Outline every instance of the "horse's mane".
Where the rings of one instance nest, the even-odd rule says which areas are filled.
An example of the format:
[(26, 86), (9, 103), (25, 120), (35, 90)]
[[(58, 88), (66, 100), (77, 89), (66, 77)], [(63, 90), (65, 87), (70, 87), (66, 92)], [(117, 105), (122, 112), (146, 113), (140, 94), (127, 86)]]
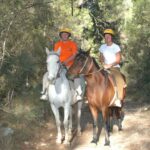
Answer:
[(97, 68), (97, 69), (101, 69), (100, 68), (94, 57), (92, 57), (94, 63)]
[(84, 56), (89, 57), (89, 55), (92, 59), (94, 63), (94, 65), (95, 65), (97, 69), (101, 69), (100, 68), (94, 57), (92, 57), (90, 56), (89, 51), (84, 51), (80, 49), (78, 55), (77, 53), (76, 57)]
[[(89, 51), (86, 51), (80, 50), (78, 54), (77, 53), (76, 57), (83, 57), (81, 56), (91, 57), (93, 61), (93, 62), (97, 69), (100, 69), (100, 67), (95, 59), (95, 58), (90, 56)], [(107, 80), (106, 81), (108, 80), (108, 72), (103, 69), (100, 70), (100, 71), (102, 74)]]
[[(100, 67), (96, 61), (94, 57), (92, 57), (94, 63), (98, 70), (99, 68), (100, 70)], [(102, 68), (101, 73), (106, 77), (108, 77), (108, 73), (103, 69)]]

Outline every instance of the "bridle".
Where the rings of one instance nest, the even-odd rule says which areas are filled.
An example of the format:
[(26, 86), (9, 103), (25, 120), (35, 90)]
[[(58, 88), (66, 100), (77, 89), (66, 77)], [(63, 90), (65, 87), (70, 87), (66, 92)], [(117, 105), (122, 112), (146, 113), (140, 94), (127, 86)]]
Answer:
[(86, 66), (89, 59), (89, 57), (87, 57), (85, 62), (83, 66), (79, 72), (80, 75), (81, 73), (84, 69)]
[(99, 69), (96, 71), (92, 71), (94, 72), (89, 73), (92, 68), (94, 64), (93, 59), (90, 60), (92, 60), (90, 64), (90, 66), (87, 72), (87, 74), (82, 73), (85, 68), (87, 64), (90, 59), (91, 58), (87, 56), (84, 64), (80, 70), (78, 74), (79, 74), (83, 76), (87, 76), (97, 73), (103, 69)]
[[(57, 81), (55, 80), (60, 77), (61, 69), (65, 67), (61, 64), (60, 59), (58, 63), (59, 63), (59, 66), (58, 71), (56, 75), (56, 76), (53, 81)], [(51, 55), (55, 55), (59, 57), (60, 56), (56, 53), (51, 53), (47, 56)], [(55, 82), (54, 83), (55, 85)]]

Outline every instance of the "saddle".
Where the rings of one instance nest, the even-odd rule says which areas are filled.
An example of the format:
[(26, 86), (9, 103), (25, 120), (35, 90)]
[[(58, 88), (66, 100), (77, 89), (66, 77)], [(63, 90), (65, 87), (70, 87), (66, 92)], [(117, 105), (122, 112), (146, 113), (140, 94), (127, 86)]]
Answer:
[(118, 106), (114, 104), (118, 101), (122, 101), (124, 98), (124, 93), (125, 95), (124, 90), (126, 87), (126, 80), (125, 75), (120, 72), (119, 70), (111, 69), (109, 70), (104, 70), (104, 73), (107, 78), (108, 78), (107, 83), (109, 79), (109, 81), (110, 81), (114, 88), (115, 94), (114, 92), (114, 96), (110, 103), (110, 106)]

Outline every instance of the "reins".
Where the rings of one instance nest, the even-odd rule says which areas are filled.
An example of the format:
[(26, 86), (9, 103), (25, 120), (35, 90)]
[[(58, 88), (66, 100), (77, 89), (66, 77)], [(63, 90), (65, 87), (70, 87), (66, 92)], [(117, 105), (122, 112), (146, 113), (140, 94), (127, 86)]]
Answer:
[[(104, 69), (99, 69), (96, 71), (90, 73), (84, 74), (80, 73), (83, 71), (87, 64), (89, 59), (89, 57), (87, 57), (85, 62), (83, 66), (77, 75), (81, 74), (79, 75), (83, 76), (87, 76), (100, 72), (102, 70)], [(89, 68), (90, 68), (88, 72), (91, 70), (94, 63), (93, 62), (93, 58), (92, 61)]]
[(61, 64), (60, 62), (58, 63), (60, 64), (56, 77), (56, 79), (60, 77)]
[(85, 67), (88, 61), (89, 57), (87, 57), (85, 62), (83, 66), (79, 72), (80, 75), (81, 73)]

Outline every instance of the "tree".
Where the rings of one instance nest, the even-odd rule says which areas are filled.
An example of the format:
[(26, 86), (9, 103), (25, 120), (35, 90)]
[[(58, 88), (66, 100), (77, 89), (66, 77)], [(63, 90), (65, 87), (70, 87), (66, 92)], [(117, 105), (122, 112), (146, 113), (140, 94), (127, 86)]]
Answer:
[[(35, 1), (15, 0), (9, 1), (11, 0), (1, 1), (0, 9), (0, 13), (3, 17), (0, 18), (0, 28), (1, 32), (0, 47), (0, 77), (1, 75), (0, 81), (2, 93), (1, 91), (0, 95), (5, 95), (9, 91), (17, 91), (21, 89), (25, 84), (26, 78), (30, 77), (29, 81), (30, 80), (38, 78), (39, 69), (42, 64), (41, 61), (44, 52), (43, 51), (46, 42), (45, 33), (45, 26), (52, 26), (49, 22), (51, 15), (50, 7), (49, 2), (45, 2), (41, 0)], [(37, 66), (38, 63), (38, 68)]]
[(131, 87), (136, 90), (139, 89), (139, 95), (149, 95), (150, 87), (150, 62), (149, 57), (150, 59), (150, 53), (149, 49), (150, 45), (150, 32), (149, 27), (150, 21), (150, 17), (149, 13), (150, 13), (149, 9), (150, 5), (150, 1), (146, 0), (147, 1), (140, 0), (138, 1), (134, 1), (134, 14), (133, 18), (128, 27), (128, 33), (127, 31), (128, 37), (128, 54), (130, 62), (129, 66), (128, 67), (128, 71), (130, 82)]

